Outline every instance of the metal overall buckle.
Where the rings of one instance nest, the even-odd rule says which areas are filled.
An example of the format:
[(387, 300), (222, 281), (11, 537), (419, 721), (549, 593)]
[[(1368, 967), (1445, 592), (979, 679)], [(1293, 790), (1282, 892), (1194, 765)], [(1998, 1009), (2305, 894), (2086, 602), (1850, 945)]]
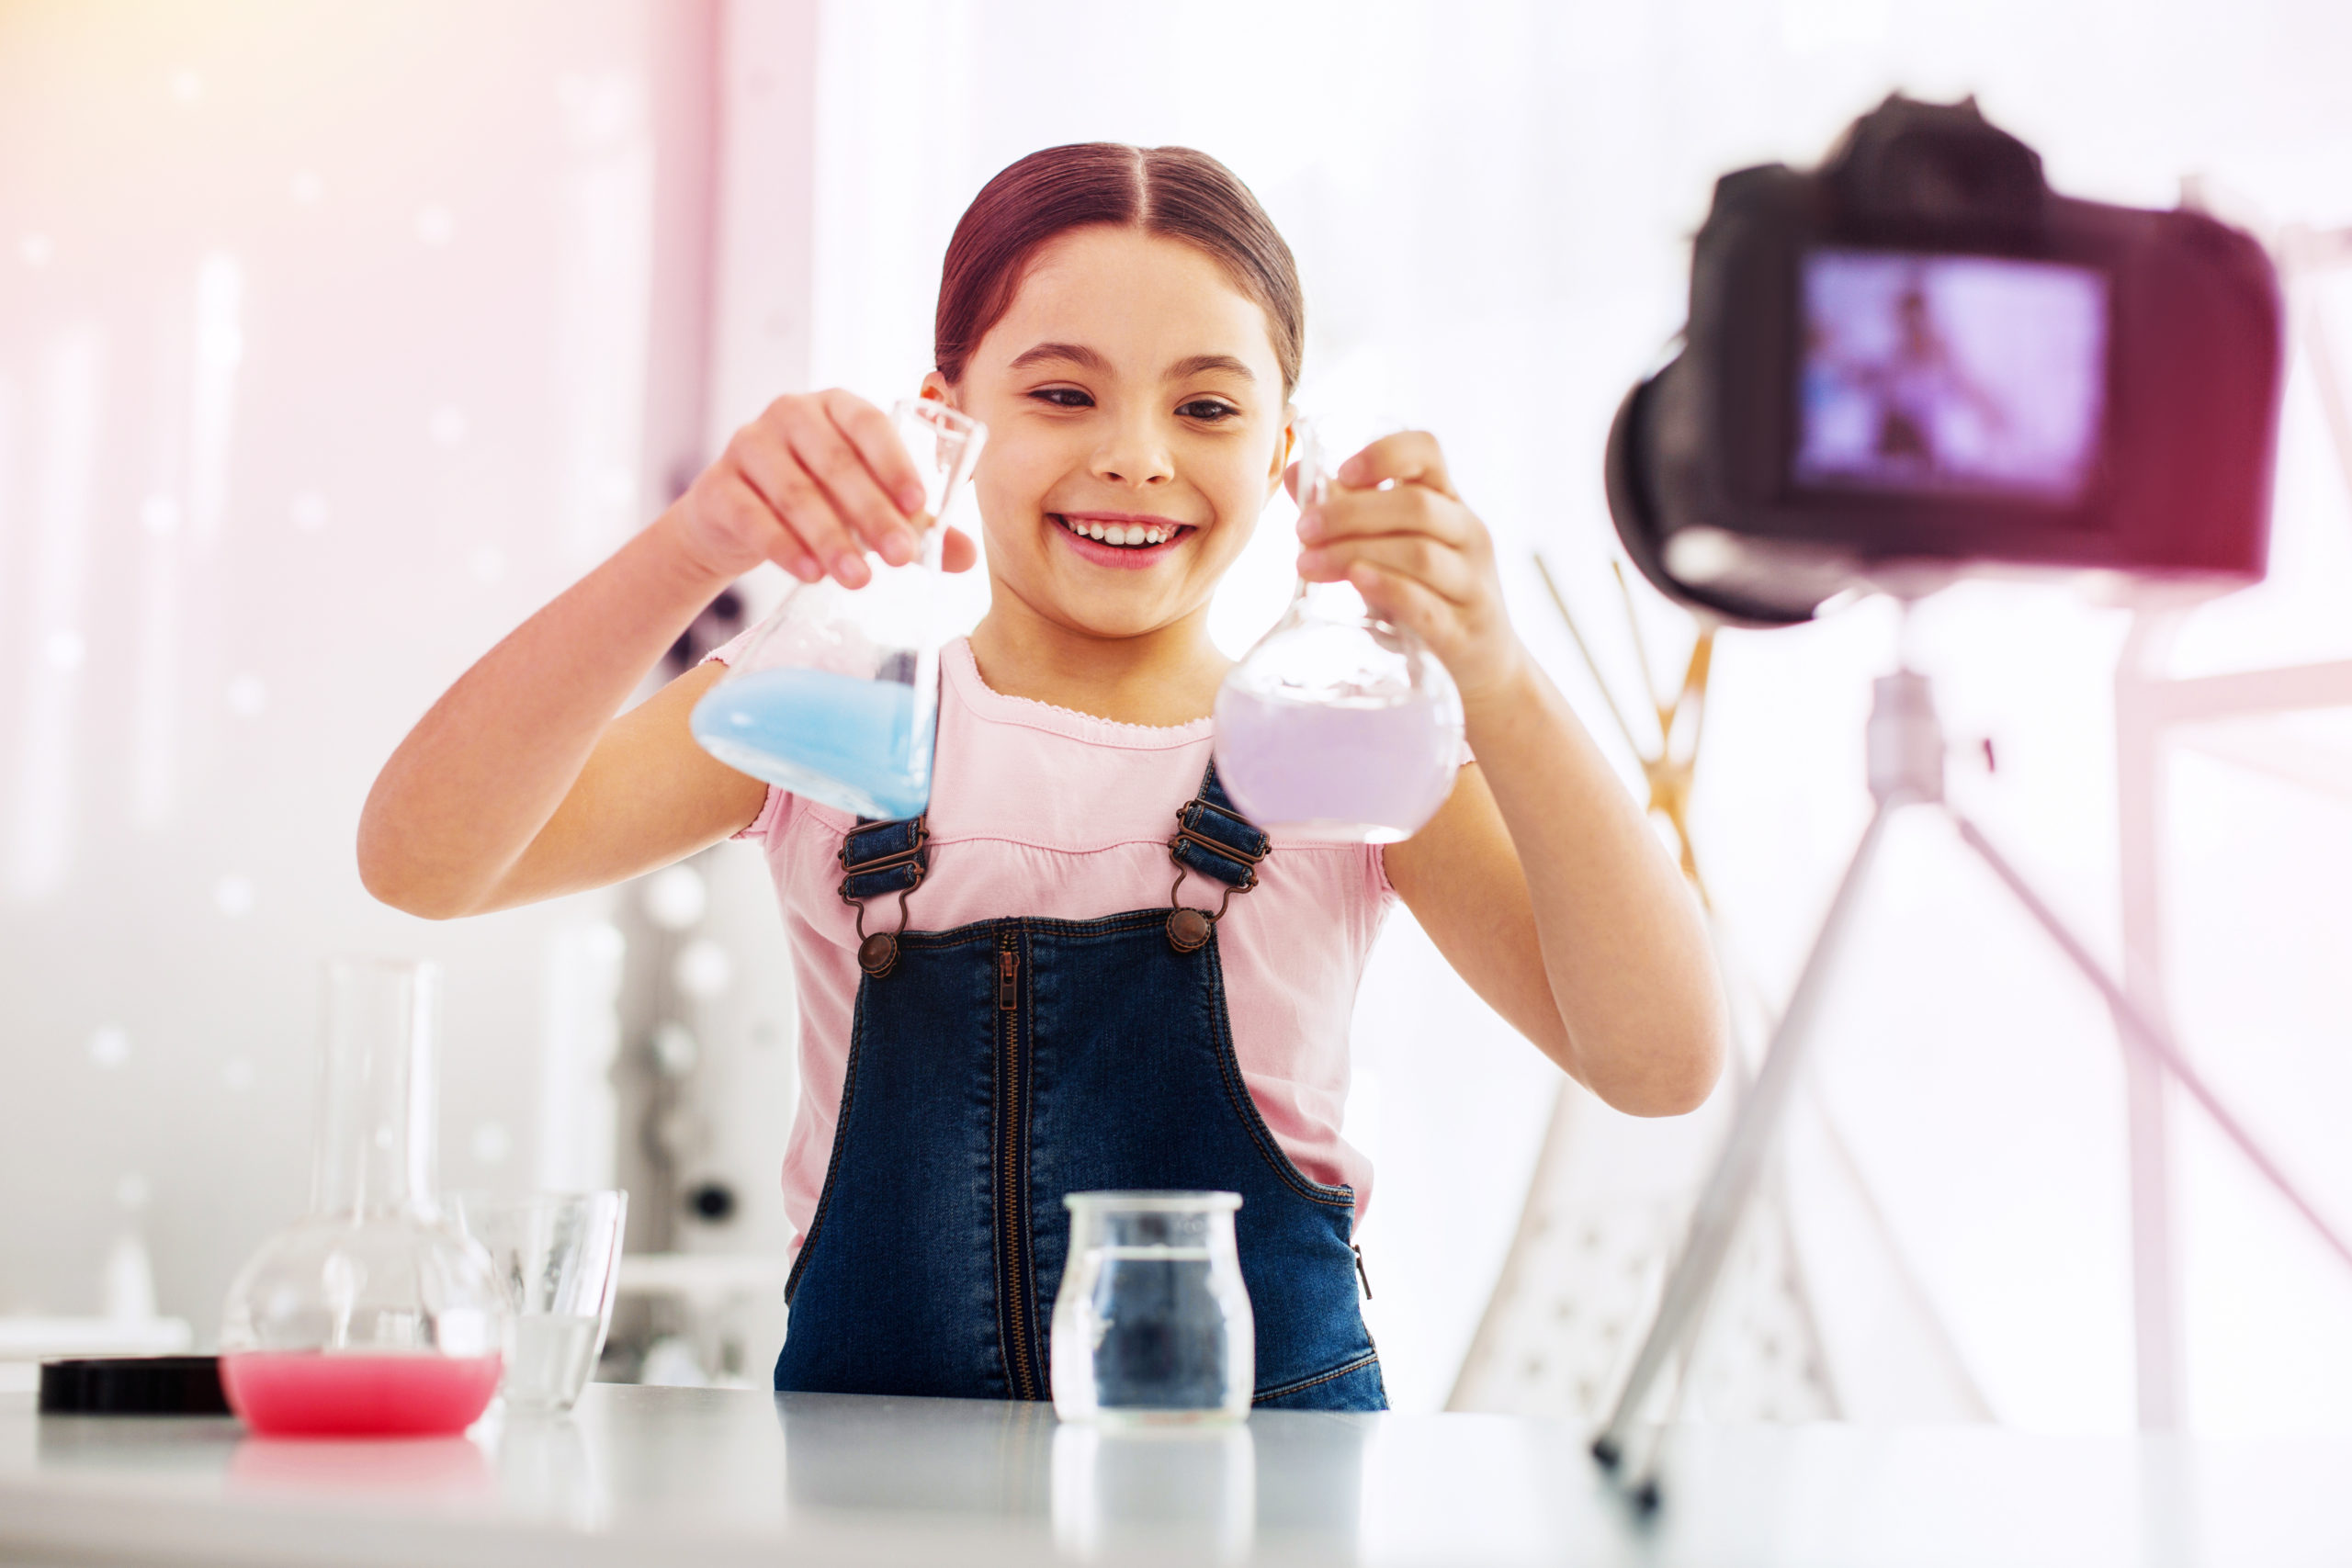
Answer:
[[(1270, 852), (1271, 844), (1252, 853), (1197, 831), (1193, 825), (1193, 810), (1215, 812), (1248, 829), (1258, 831), (1246, 818), (1199, 795), (1175, 811), (1180, 831), (1169, 840), (1170, 857), (1178, 871), (1170, 891), (1170, 912), (1166, 925), (1168, 939), (1175, 953), (1190, 954), (1205, 945), (1234, 896), (1252, 891), (1258, 884), (1257, 865)], [(1181, 904), (1181, 892), (1186, 873), (1202, 869), (1186, 863), (1179, 852), (1186, 842), (1195, 846), (1216, 861), (1240, 863), (1240, 875), (1230, 879), (1216, 877), (1225, 883), (1225, 893), (1215, 913)]]
[[(857, 960), (861, 971), (874, 979), (885, 978), (894, 968), (899, 951), (899, 937), (908, 923), (907, 899), (927, 876), (927, 817), (914, 818), (913, 841), (904, 849), (869, 860), (853, 863), (849, 858), (851, 842), (868, 829), (854, 829), (836, 857), (844, 873), (837, 896), (856, 910)], [(850, 895), (851, 882), (861, 876), (902, 869), (906, 872), (905, 885), (897, 890), (899, 915), (897, 929), (891, 931), (868, 933), (865, 931), (865, 899)]]

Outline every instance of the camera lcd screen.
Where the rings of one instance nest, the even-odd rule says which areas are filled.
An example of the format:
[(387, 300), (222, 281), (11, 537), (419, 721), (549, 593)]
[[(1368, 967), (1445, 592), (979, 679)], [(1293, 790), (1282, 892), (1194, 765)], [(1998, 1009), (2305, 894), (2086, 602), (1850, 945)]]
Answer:
[(1983, 256), (1822, 249), (1804, 256), (1802, 280), (1804, 335), (1792, 477), (1798, 483), (1916, 493), (1984, 493), (2066, 505), (2080, 498), (2096, 470), (2106, 406), (2109, 280), (2097, 269)]

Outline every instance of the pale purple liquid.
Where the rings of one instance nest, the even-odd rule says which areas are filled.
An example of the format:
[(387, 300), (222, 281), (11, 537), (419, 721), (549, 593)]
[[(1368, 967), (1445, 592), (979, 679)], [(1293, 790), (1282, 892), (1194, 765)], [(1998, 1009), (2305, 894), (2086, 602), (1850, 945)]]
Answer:
[(1242, 813), (1260, 827), (1302, 838), (1356, 842), (1394, 842), (1408, 837), (1425, 824), (1449, 795), (1456, 774), (1458, 739), (1429, 695), (1385, 707), (1350, 707), (1276, 701), (1227, 685), (1216, 700), (1215, 753), (1218, 777)]

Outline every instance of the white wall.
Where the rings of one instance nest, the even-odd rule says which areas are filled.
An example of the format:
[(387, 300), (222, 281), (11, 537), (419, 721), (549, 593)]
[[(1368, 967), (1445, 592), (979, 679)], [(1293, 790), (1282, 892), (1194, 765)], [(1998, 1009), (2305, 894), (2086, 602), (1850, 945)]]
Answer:
[[(376, 907), (353, 871), (353, 829), (370, 778), (409, 724), (469, 660), (650, 514), (670, 466), (700, 446), (711, 8), (640, 1), (52, 4), (0, 8), (0, 1310), (90, 1311), (124, 1181), (143, 1180), (162, 1304), (209, 1341), (229, 1277), (260, 1236), (306, 1201), (321, 958), (348, 949), (437, 957), (447, 968), (442, 1175), (447, 1184), (528, 1184), (540, 1173), (539, 1062), (550, 1021), (579, 1010), (548, 1004), (550, 967), (597, 949), (598, 897), (439, 928)], [(610, 1169), (610, 1143), (548, 1154), (558, 1168)]]

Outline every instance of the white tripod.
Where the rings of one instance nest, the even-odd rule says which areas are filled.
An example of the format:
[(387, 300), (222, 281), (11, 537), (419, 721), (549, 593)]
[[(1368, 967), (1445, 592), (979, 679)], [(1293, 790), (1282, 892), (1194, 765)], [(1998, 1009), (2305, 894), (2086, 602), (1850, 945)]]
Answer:
[(1666, 1283), (1657, 1313), (1609, 1419), (1591, 1445), (1594, 1457), (1645, 1514), (1659, 1505), (1657, 1439), (1636, 1456), (1628, 1446), (1646, 1398), (1670, 1362), (1690, 1346), (1789, 1103), (1833, 964), (1890, 821), (1898, 810), (1916, 804), (1937, 807), (2056, 946), (2105, 998), (2128, 1049), (2143, 1053), (2177, 1082), (2267, 1180), (2280, 1192), (2348, 1266), (2352, 1250), (2201, 1079), (2164, 1028), (2131, 1001), (2120, 985), (1973, 823), (1944, 798), (1945, 742), (1927, 677), (1906, 668), (1877, 680), (1866, 733), (1869, 784), (1876, 807), (1846, 870), (1764, 1059), (1698, 1200), (1684, 1247)]

